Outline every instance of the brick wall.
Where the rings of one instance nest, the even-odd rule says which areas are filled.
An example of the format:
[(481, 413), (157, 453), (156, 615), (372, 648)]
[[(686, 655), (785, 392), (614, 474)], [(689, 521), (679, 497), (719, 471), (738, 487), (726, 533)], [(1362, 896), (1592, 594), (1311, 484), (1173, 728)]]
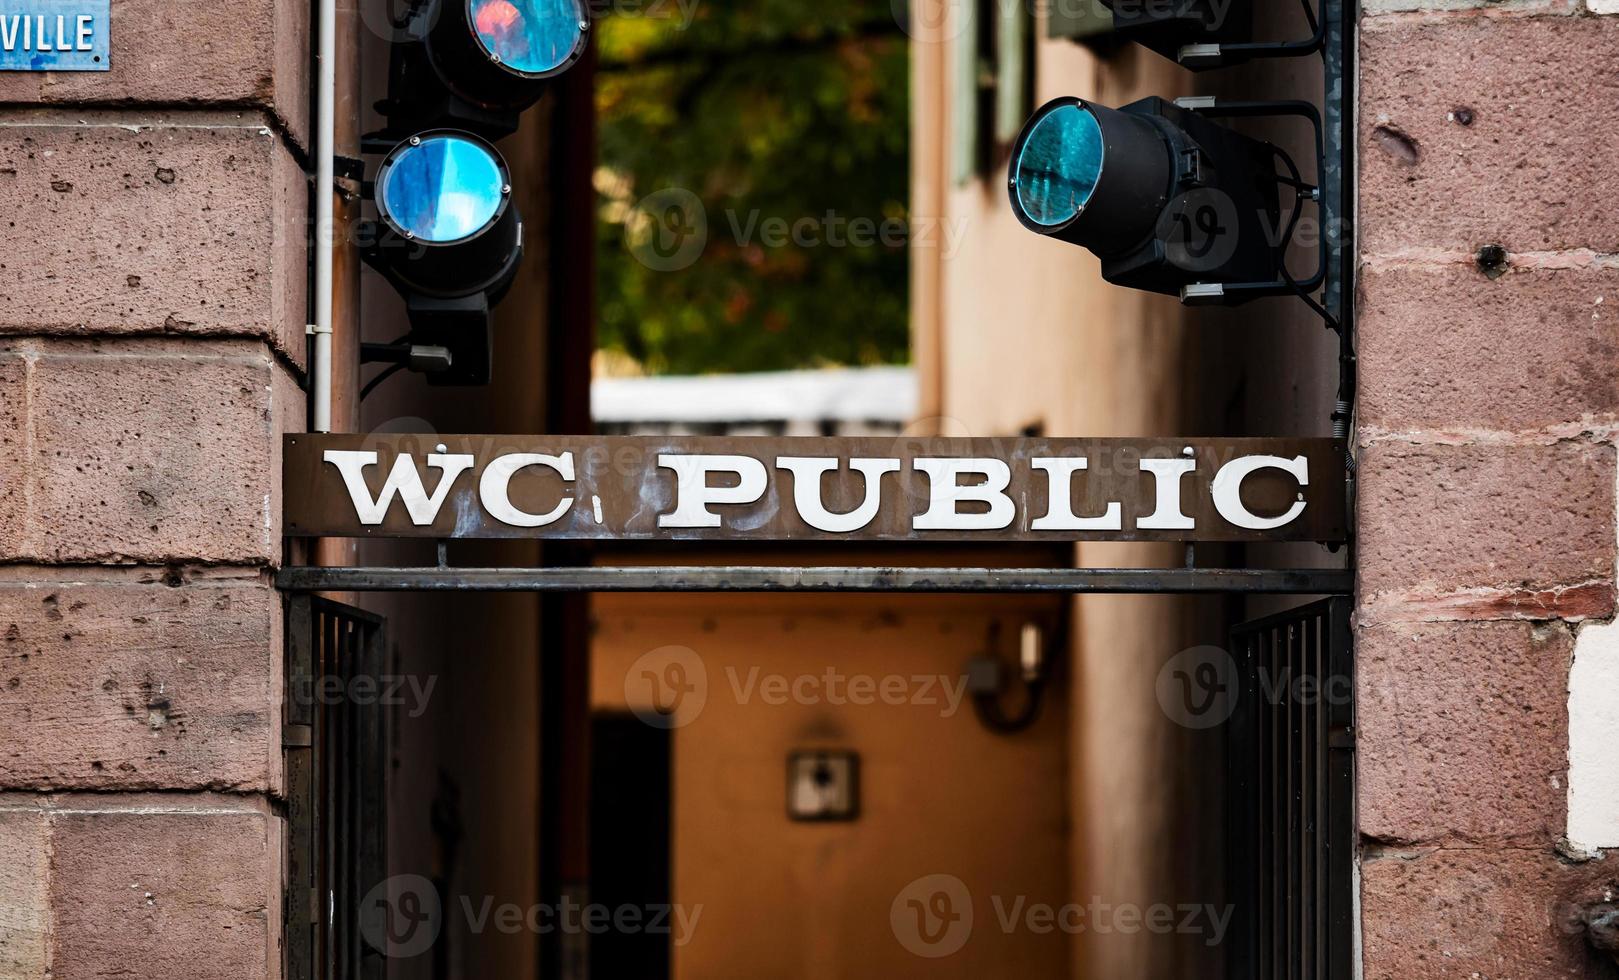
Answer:
[(307, 4), (271, 0), (179, 5), (158, 0), (114, 0), (110, 73), (0, 75), (0, 976), (11, 978), (108, 976), (253, 978), (280, 976), (282, 822), (272, 802), (280, 787), (281, 605), (268, 574), (280, 560), (279, 434), (302, 428), (307, 190), (299, 160), (307, 152)]
[[(1567, 0), (1372, 0), (1362, 23), (1360, 237), (1362, 252), (1359, 339), (1360, 567), (1358, 641), (1364, 971), (1366, 978), (1610, 976), (1614, 966), (1587, 947), (1576, 909), (1619, 883), (1619, 864), (1567, 839), (1570, 771), (1569, 678), (1586, 633), (1613, 617), (1615, 601), (1615, 421), (1619, 405), (1619, 221), (1611, 197), (1619, 144), (1619, 21)], [(1619, 769), (1619, 732), (1610, 732), (1606, 764)]]

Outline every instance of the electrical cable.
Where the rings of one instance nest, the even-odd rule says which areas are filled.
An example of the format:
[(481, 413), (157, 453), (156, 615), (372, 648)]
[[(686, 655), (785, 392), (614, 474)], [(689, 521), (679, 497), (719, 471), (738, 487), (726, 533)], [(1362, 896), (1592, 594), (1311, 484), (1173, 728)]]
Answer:
[(1296, 163), (1290, 155), (1274, 144), (1267, 144), (1275, 157), (1287, 168), (1287, 175), (1276, 174), (1277, 183), (1295, 188), (1295, 199), (1292, 207), (1289, 221), (1276, 249), (1276, 265), (1282, 281), (1334, 331), (1340, 330), (1338, 320), (1320, 302), (1315, 299), (1291, 273), (1286, 264), (1286, 253), (1291, 243), (1301, 217), (1304, 202), (1315, 199), (1316, 186), (1304, 182)]
[(401, 370), (406, 366), (404, 362), (396, 362), (386, 368), (364, 385), (360, 392), (360, 400), (362, 401), (378, 386), (384, 381)]

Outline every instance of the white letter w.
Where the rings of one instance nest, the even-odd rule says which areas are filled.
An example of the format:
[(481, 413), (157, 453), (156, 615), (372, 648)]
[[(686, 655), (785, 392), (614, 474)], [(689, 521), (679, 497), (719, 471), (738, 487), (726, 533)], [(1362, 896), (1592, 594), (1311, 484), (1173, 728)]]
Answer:
[(460, 475), (474, 465), (474, 456), (467, 454), (428, 454), (427, 466), (442, 469), (442, 475), (431, 496), (427, 495), (420, 475), (410, 455), (400, 453), (376, 499), (371, 499), (363, 474), (364, 468), (377, 464), (379, 455), (373, 451), (326, 450), (323, 456), (324, 461), (334, 464), (341, 474), (362, 525), (381, 524), (396, 494), (401, 498), (415, 526), (424, 526), (433, 523), (452, 485)]

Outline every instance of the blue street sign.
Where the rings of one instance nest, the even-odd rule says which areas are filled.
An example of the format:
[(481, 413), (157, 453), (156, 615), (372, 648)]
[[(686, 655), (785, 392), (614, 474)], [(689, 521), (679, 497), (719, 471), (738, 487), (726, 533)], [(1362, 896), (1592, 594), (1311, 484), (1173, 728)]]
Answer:
[(110, 69), (110, 0), (0, 0), (0, 71), (106, 71)]

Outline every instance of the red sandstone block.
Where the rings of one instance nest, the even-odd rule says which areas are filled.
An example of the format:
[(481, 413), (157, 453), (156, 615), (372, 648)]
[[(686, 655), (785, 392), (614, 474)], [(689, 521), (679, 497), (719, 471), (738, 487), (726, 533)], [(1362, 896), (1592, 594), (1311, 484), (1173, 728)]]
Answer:
[(286, 403), (290, 386), (276, 384), (283, 371), (260, 342), (130, 339), (108, 344), (74, 341), (14, 342), (0, 348), (0, 362), (19, 356), (30, 363), (32, 396), (27, 439), (32, 451), (27, 468), (29, 515), (22, 546), (7, 557), (58, 562), (198, 560), (225, 563), (273, 563), (280, 559), (279, 513), (273, 491), (281, 432), (301, 422), (301, 408)]
[(236, 980), (279, 977), (281, 822), (258, 803), (227, 798), (162, 796), (104, 801), (69, 797), (52, 814), (50, 882), (52, 976), (66, 980), (110, 976)]
[(1614, 860), (1567, 865), (1548, 848), (1530, 849), (1480, 847), (1456, 850), (1376, 852), (1365, 855), (1360, 872), (1364, 976), (1369, 980), (1442, 980), (1446, 978), (1530, 978), (1540, 980), (1610, 976), (1613, 962), (1588, 946), (1577, 911), (1619, 880)]
[(275, 589), (258, 578), (208, 579), (175, 588), (150, 573), (109, 573), (79, 584), (31, 582), (0, 581), (0, 787), (11, 789), (221, 789), (271, 791), (280, 787), (281, 603)]
[(271, 111), (300, 142), (307, 146), (309, 119), (309, 4), (258, 0), (236, 0), (230, 3), (176, 3), (171, 0), (113, 0), (110, 72), (0, 73), (0, 102), (70, 105), (132, 104), (257, 106)]
[(1474, 842), (1491, 839), (1552, 846), (1564, 833), (1567, 789), (1567, 685), (1572, 646), (1572, 633), (1560, 624), (1501, 623), (1400, 625), (1360, 630), (1356, 636), (1359, 826), (1365, 836), (1405, 842), (1428, 841), (1455, 836)]
[(1516, 431), (1550, 428), (1589, 419), (1611, 420), (1619, 409), (1619, 268), (1590, 266), (1558, 269), (1519, 269), (1493, 281), (1468, 264), (1438, 267), (1368, 270), (1363, 273), (1357, 336), (1361, 369), (1357, 420), (1363, 429), (1381, 432), (1427, 429), (1486, 429)]
[(1613, 579), (1615, 544), (1615, 453), (1612, 445), (1570, 441), (1549, 445), (1414, 445), (1385, 441), (1362, 447), (1358, 475), (1359, 583), (1364, 603), (1386, 592), (1412, 592), (1429, 595), (1476, 587), (1549, 588)]
[(0, 808), (0, 977), (13, 978), (47, 977), (48, 951), (48, 883), (49, 828), (45, 815), (37, 810), (11, 810)]
[(57, 111), (0, 112), (0, 209), (6, 216), (5, 240), (27, 245), (0, 253), (0, 334), (53, 334), (162, 333), (267, 337), (295, 364), (304, 361), (307, 281), (307, 182), (284, 146), (257, 114), (204, 113), (179, 117), (145, 117), (104, 112), (66, 116)]
[(17, 553), (25, 536), (27, 517), (26, 473), (28, 400), (27, 382), (28, 365), (21, 357), (7, 356), (0, 344), (0, 555)]
[(1358, 234), (1363, 251), (1376, 255), (1420, 246), (1469, 251), (1493, 242), (1515, 251), (1587, 247), (1603, 252), (1619, 251), (1619, 223), (1612, 221), (1610, 161), (1619, 156), (1619, 20), (1590, 17), (1456, 17), (1433, 22), (1368, 18), (1361, 39), (1361, 158)]

